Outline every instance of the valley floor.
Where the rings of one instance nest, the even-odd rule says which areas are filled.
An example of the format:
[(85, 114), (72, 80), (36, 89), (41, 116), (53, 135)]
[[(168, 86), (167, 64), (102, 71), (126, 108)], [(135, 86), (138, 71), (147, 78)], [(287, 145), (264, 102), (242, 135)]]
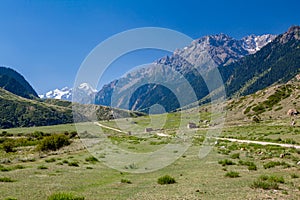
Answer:
[[(94, 158), (77, 137), (71, 139), (72, 143), (56, 151), (40, 152), (36, 150), (34, 145), (16, 147), (16, 152), (6, 153), (1, 149), (0, 158), (0, 199), (17, 199), (22, 200), (47, 199), (50, 195), (60, 192), (71, 193), (75, 196), (82, 197), (88, 200), (119, 199), (225, 199), (299, 199), (300, 193), (300, 127), (290, 127), (286, 121), (272, 121), (258, 124), (252, 123), (234, 126), (225, 126), (219, 136), (211, 142), (215, 145), (206, 157), (199, 159), (198, 154), (205, 140), (207, 127), (197, 129), (192, 141), (190, 148), (173, 163), (166, 167), (156, 171), (147, 173), (135, 173), (121, 172), (105, 166), (101, 160), (105, 155)], [(125, 118), (117, 122), (111, 121), (100, 122), (104, 132), (113, 143), (124, 149), (137, 153), (153, 151), (161, 148), (172, 140), (174, 129), (170, 128), (178, 122), (171, 116), (164, 128), (156, 129), (141, 139), (140, 135), (136, 135), (133, 128), (129, 134), (116, 131), (117, 125), (122, 127), (122, 123), (128, 123)], [(73, 125), (59, 125), (61, 126), (25, 128), (2, 130), (1, 144), (8, 138), (28, 138), (28, 134), (38, 131), (51, 134), (64, 132), (69, 134), (76, 129)], [(162, 185), (157, 183), (158, 178), (168, 174), (175, 179), (177, 183)], [(149, 119), (144, 117), (134, 119), (132, 124), (139, 124), (142, 128), (149, 126)], [(159, 136), (158, 133), (171, 136)]]

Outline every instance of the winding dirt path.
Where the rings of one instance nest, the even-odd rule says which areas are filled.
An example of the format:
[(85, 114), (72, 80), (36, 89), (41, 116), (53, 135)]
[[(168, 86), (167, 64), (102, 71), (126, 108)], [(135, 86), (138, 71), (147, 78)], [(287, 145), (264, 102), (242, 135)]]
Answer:
[(114, 128), (101, 124), (97, 122), (94, 122), (94, 124), (98, 125), (98, 126), (112, 130), (120, 133), (127, 133), (118, 129)]
[(264, 145), (272, 145), (279, 146), (283, 147), (292, 148), (300, 149), (300, 145), (287, 144), (281, 143), (266, 142), (262, 141), (245, 140), (236, 139), (230, 138), (223, 138), (217, 137), (214, 139), (223, 140), (234, 142), (245, 143), (250, 143)]
[[(272, 145), (284, 147), (291, 148), (300, 149), (300, 145), (287, 144), (281, 143), (277, 143), (261, 141), (247, 140), (242, 140), (238, 139), (228, 138), (215, 137), (215, 139), (219, 140), (223, 140), (227, 141), (243, 143), (248, 143), (264, 145)], [(112, 130), (117, 132), (124, 133), (128, 133), (123, 131), (122, 131), (118, 129), (114, 128), (101, 124), (97, 122), (94, 122), (94, 124), (98, 125), (98, 126)], [(162, 136), (164, 135), (160, 135), (158, 136)]]

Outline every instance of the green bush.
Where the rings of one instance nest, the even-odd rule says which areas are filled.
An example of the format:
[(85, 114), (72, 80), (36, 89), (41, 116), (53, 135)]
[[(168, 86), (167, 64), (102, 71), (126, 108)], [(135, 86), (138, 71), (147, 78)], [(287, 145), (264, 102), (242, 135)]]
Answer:
[(41, 139), (43, 138), (44, 134), (42, 131), (35, 131), (29, 135), (34, 138)]
[(285, 181), (283, 177), (281, 176), (269, 176), (268, 179), (269, 181), (279, 183), (284, 183)]
[(48, 136), (43, 138), (40, 142), (37, 147), (38, 150), (43, 151), (47, 151), (52, 150), (54, 151), (60, 149), (61, 147), (69, 145), (71, 143), (69, 137), (63, 134), (53, 134), (55, 135)]
[(272, 176), (265, 175), (262, 175), (257, 179), (259, 180), (254, 181), (252, 185), (253, 188), (259, 188), (267, 190), (272, 189), (279, 189), (279, 187), (278, 183), (285, 183), (285, 181), (283, 177), (281, 176), (270, 175)]
[(237, 164), (232, 161), (227, 159), (224, 160), (219, 160), (221, 161), (217, 162), (223, 166), (230, 165), (234, 165)]
[(255, 115), (252, 117), (252, 121), (256, 123), (258, 123), (262, 120), (261, 119), (259, 116)]
[(172, 184), (176, 183), (175, 179), (172, 177), (168, 175), (166, 175), (161, 177), (160, 177), (157, 182), (159, 182), (157, 183), (162, 185), (165, 184)]
[(69, 137), (72, 138), (76, 137), (78, 135), (76, 131), (73, 131), (69, 133)]
[(93, 156), (91, 156), (87, 158), (86, 157), (85, 161), (93, 163), (98, 162), (98, 159)]
[(71, 161), (73, 162), (68, 162), (68, 166), (70, 166), (79, 167), (79, 163), (76, 161)]
[(283, 167), (287, 168), (291, 166), (287, 163), (285, 162), (273, 161), (271, 161), (263, 165), (263, 166), (265, 169), (272, 168), (276, 166), (285, 166)]
[(83, 200), (86, 198), (82, 197), (77, 197), (72, 194), (68, 193), (55, 193), (48, 197), (48, 200)]
[(235, 178), (240, 177), (238, 172), (230, 171), (229, 173), (228, 171), (225, 175), (225, 177)]
[(15, 145), (14, 141), (10, 139), (5, 140), (2, 144), (2, 146), (3, 150), (7, 153), (16, 151), (14, 149)]
[(260, 188), (266, 190), (274, 189), (278, 190), (279, 189), (279, 185), (278, 184), (274, 182), (270, 182), (259, 180), (256, 181), (255, 180), (251, 186), (253, 188)]
[(126, 179), (121, 179), (121, 183), (125, 183), (130, 184), (132, 183), (130, 180)]
[(0, 182), (15, 182), (15, 180), (10, 179), (12, 178), (6, 177), (1, 177), (0, 180)]
[(239, 159), (240, 158), (240, 154), (239, 153), (235, 153), (230, 156), (232, 159)]
[(257, 166), (254, 164), (255, 165), (250, 165), (248, 166), (248, 170), (249, 170), (252, 171), (250, 170), (256, 171), (257, 170)]
[(248, 170), (257, 170), (257, 166), (252, 162), (248, 161), (244, 161), (240, 160), (239, 163), (241, 165), (243, 165), (248, 166)]
[(293, 173), (292, 175), (291, 173), (291, 178), (296, 179), (294, 178), (299, 178), (299, 176), (297, 174)]
[(6, 167), (2, 165), (0, 165), (0, 171), (6, 172), (9, 171), (20, 169), (24, 169), (25, 167), (21, 165), (17, 165), (9, 167)]
[(38, 169), (43, 169), (41, 170), (47, 169), (49, 168), (43, 165), (41, 165), (36, 168)]
[(47, 163), (51, 163), (56, 161), (56, 159), (54, 158), (49, 158), (51, 159), (46, 159), (45, 162)]
[(9, 197), (7, 198), (3, 199), (5, 200), (17, 200), (17, 198)]

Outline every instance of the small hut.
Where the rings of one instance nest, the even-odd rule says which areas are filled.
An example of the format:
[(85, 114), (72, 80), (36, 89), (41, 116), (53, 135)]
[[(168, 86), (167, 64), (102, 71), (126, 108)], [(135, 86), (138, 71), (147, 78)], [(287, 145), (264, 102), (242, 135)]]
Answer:
[(148, 133), (153, 131), (153, 128), (145, 128), (145, 132)]
[(194, 123), (190, 122), (187, 124), (187, 128), (190, 129), (198, 128), (198, 126)]

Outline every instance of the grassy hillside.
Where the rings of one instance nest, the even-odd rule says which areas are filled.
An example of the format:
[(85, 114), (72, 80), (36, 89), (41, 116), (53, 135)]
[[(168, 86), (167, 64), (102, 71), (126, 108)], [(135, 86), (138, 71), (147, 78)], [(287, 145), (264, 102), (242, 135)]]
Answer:
[[(72, 108), (73, 104), (70, 102), (58, 100), (32, 100), (17, 96), (1, 88), (0, 89), (0, 104), (2, 108), (0, 111), (0, 127), (3, 128), (24, 127), (35, 126), (41, 126), (61, 124), (72, 123), (73, 121), (73, 117)], [(98, 119), (104, 120), (109, 119), (127, 116), (135, 117), (142, 114), (123, 110), (115, 109), (110, 108), (101, 106), (93, 106), (93, 110), (96, 110), (97, 115)], [(81, 121), (86, 121), (89, 117), (90, 114), (88, 109), (89, 105), (82, 105), (83, 109), (81, 113), (77, 114), (76, 119), (79, 119)], [(114, 115), (112, 115), (112, 111), (114, 111)]]
[(256, 92), (256, 93), (235, 99), (229, 100), (227, 104), (227, 118), (231, 121), (240, 120), (247, 121), (251, 121), (255, 115), (262, 120), (267, 120), (290, 119), (290, 116), (287, 115), (287, 111), (290, 109), (300, 110), (299, 98), (300, 88), (300, 82), (295, 78), (285, 84), (278, 84)]

